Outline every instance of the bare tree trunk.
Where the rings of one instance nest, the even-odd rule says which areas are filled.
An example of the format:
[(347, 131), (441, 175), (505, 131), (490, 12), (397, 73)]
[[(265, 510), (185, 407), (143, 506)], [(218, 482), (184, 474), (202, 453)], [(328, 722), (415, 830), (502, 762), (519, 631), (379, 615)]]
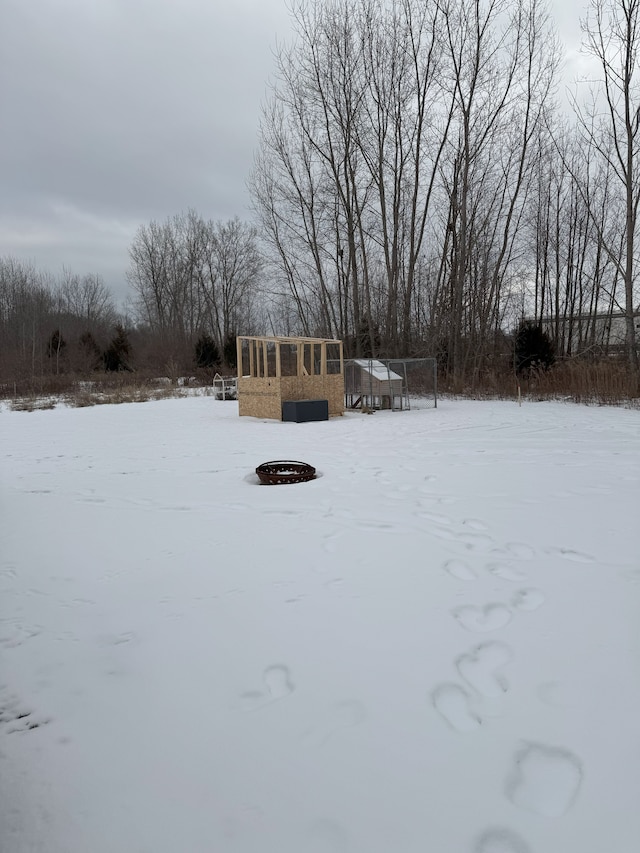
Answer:
[[(638, 163), (640, 156), (640, 85), (638, 81), (637, 56), (640, 45), (640, 0), (591, 0), (587, 18), (583, 23), (585, 47), (598, 63), (600, 70), (600, 91), (605, 107), (605, 117), (601, 117), (595, 99), (591, 106), (583, 107), (573, 102), (582, 131), (599, 158), (615, 176), (620, 192), (621, 218), (616, 228), (605, 228), (595, 219), (593, 202), (589, 211), (604, 249), (617, 268), (624, 284), (624, 310), (626, 329), (626, 352), (629, 365), (636, 375), (636, 383), (640, 388), (640, 375), (635, 326), (635, 241), (638, 224), (638, 207), (640, 200), (640, 180), (638, 176)], [(615, 233), (623, 233), (622, 253), (617, 252)]]

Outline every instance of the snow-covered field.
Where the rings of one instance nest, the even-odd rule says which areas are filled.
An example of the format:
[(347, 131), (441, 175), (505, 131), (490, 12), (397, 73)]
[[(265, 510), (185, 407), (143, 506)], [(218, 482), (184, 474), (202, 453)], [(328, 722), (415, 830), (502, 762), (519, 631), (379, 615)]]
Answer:
[[(0, 411), (0, 850), (4, 853), (587, 853), (637, 853), (640, 848), (640, 413), (553, 403), (441, 401), (437, 410), (349, 415), (323, 423), (291, 424), (237, 418), (237, 404), (196, 397), (152, 403), (32, 412)], [(253, 471), (260, 462), (289, 458), (312, 463), (321, 476), (296, 486), (258, 487)]]

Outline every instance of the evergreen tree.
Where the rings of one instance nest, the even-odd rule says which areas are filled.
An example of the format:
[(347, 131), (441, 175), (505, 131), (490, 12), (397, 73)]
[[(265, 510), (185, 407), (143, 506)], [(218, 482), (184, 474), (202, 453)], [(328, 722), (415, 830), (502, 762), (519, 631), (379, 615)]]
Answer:
[(380, 354), (381, 346), (381, 337), (378, 326), (374, 324), (370, 325), (367, 321), (363, 321), (359, 326), (357, 331), (358, 343), (358, 350), (363, 358), (375, 358)]
[(131, 370), (128, 359), (130, 352), (130, 346), (127, 334), (122, 325), (117, 325), (115, 328), (116, 333), (109, 346), (103, 355), (104, 366), (106, 371), (127, 371)]
[(515, 339), (515, 368), (518, 375), (527, 374), (537, 370), (548, 370), (555, 362), (554, 346), (548, 334), (535, 322), (522, 320), (516, 332)]
[(235, 333), (230, 332), (226, 337), (223, 344), (223, 356), (225, 364), (232, 369), (237, 369), (237, 356), (236, 337)]
[(47, 347), (48, 356), (58, 358), (66, 346), (66, 342), (58, 328), (52, 334), (48, 342)]
[(212, 368), (219, 364), (220, 360), (220, 355), (218, 347), (214, 339), (209, 335), (205, 334), (201, 334), (195, 345), (195, 360), (198, 367), (203, 368)]

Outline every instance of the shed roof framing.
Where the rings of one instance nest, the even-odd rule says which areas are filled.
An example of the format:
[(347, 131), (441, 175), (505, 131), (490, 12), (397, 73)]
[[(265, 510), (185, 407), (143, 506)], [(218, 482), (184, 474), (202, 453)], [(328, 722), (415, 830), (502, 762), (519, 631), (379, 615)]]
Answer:
[[(339, 371), (331, 370), (332, 374), (344, 372), (343, 344), (341, 340), (308, 337), (272, 336), (237, 336), (237, 353), (238, 375), (256, 378), (280, 377), (287, 375), (307, 376), (312, 375), (326, 376), (328, 372), (328, 362), (335, 364), (336, 359), (327, 357), (327, 346), (337, 347), (339, 354)], [(292, 374), (283, 371), (282, 354), (283, 347), (295, 348), (296, 356), (296, 373)], [(248, 351), (248, 362), (244, 357), (246, 347)], [(245, 373), (245, 364), (249, 369)]]

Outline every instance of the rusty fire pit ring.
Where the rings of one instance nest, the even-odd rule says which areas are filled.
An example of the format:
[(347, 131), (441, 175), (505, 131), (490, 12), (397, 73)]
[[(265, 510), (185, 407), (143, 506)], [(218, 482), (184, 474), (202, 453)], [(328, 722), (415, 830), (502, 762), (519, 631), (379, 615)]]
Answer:
[(283, 460), (265, 462), (255, 469), (261, 484), (271, 485), (300, 483), (314, 479), (316, 475), (316, 469), (312, 466), (304, 462)]

